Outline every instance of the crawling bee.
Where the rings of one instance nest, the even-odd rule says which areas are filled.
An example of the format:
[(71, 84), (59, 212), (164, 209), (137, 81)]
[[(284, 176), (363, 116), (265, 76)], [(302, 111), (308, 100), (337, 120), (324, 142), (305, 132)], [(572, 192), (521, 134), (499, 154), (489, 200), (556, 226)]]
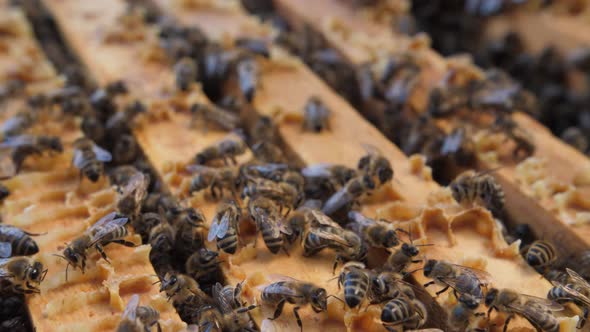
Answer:
[(194, 60), (188, 57), (183, 57), (174, 65), (174, 69), (176, 81), (176, 87), (181, 91), (188, 91), (191, 84), (196, 81), (198, 73), (197, 70), (197, 66)]
[(262, 178), (278, 182), (282, 180), (285, 174), (285, 173), (289, 172), (289, 165), (282, 163), (251, 163), (240, 166), (240, 175), (245, 178)]
[(44, 279), (48, 270), (43, 268), (43, 264), (28, 257), (14, 257), (10, 258), (0, 259), (0, 279), (6, 279), (11, 282), (13, 290), (19, 293), (31, 294), (32, 293), (40, 293), (39, 285)]
[(514, 158), (520, 160), (532, 156), (536, 149), (533, 137), (525, 129), (521, 127), (508, 115), (499, 115), (491, 129), (494, 132), (502, 132), (505, 136), (513, 141), (516, 145), (513, 151)]
[(0, 258), (5, 258), (13, 256), (29, 256), (37, 253), (39, 250), (37, 243), (33, 240), (31, 236), (40, 235), (27, 232), (19, 228), (10, 225), (0, 224)]
[(450, 287), (454, 292), (457, 299), (471, 309), (477, 308), (484, 297), (482, 286), (489, 284), (490, 279), (490, 275), (486, 272), (480, 270), (474, 269), (440, 260), (429, 259), (424, 266), (424, 276), (434, 279), (423, 286), (427, 287), (433, 284), (439, 284), (445, 287), (441, 290), (435, 293), (439, 295), (444, 292)]
[(548, 299), (561, 304), (571, 302), (582, 308), (583, 313), (579, 320), (577, 328), (582, 329), (587, 321), (590, 310), (590, 284), (576, 272), (566, 267), (566, 272), (571, 282), (562, 284), (554, 281), (552, 282), (554, 286), (549, 290), (547, 297)]
[(410, 264), (414, 263), (418, 263), (422, 261), (414, 259), (414, 257), (418, 256), (420, 252), (418, 246), (418, 245), (403, 243), (401, 247), (390, 254), (385, 265), (386, 270), (393, 272), (401, 273), (405, 273)]
[(105, 130), (108, 137), (113, 140), (119, 139), (121, 135), (129, 134), (131, 125), (137, 116), (146, 112), (146, 107), (143, 103), (138, 100), (135, 101), (125, 106), (124, 110), (115, 113), (106, 120), (105, 126)]
[(238, 115), (232, 112), (211, 104), (207, 105), (207, 104), (196, 103), (191, 106), (191, 111), (192, 117), (191, 122), (192, 124), (200, 122), (202, 123), (203, 129), (207, 130), (207, 125), (211, 123), (224, 130), (230, 131), (239, 127), (240, 119)]
[(346, 262), (344, 265), (338, 279), (338, 287), (344, 286), (344, 298), (345, 302), (349, 308), (354, 308), (360, 304), (367, 296), (370, 291), (371, 276), (372, 272), (366, 269), (364, 264), (359, 262)]
[(485, 207), (489, 209), (494, 213), (501, 213), (504, 208), (504, 192), (501, 186), (496, 181), (492, 175), (485, 173), (476, 173), (473, 171), (466, 171), (453, 180), (449, 186), (452, 192), (453, 197), (457, 202), (461, 203), (465, 201), (472, 203), (479, 200), (483, 203)]
[(143, 173), (139, 171), (132, 176), (121, 190), (117, 203), (117, 208), (119, 212), (125, 215), (136, 216), (139, 214), (142, 204), (147, 195), (147, 188), (149, 184), (149, 177)]
[(204, 217), (199, 210), (196, 210), (192, 208), (188, 208), (180, 214), (179, 219), (173, 222), (173, 226), (176, 232), (175, 235), (174, 252), (178, 259), (182, 261), (186, 261), (190, 255), (204, 246), (206, 237), (203, 232), (204, 228)]
[(231, 167), (215, 168), (199, 165), (189, 165), (187, 169), (196, 174), (191, 180), (189, 188), (189, 193), (198, 192), (205, 189), (210, 188), (211, 196), (215, 199), (223, 197), (224, 188), (234, 194), (237, 192), (240, 182), (239, 169), (236, 167)]
[(371, 279), (370, 298), (372, 304), (377, 304), (397, 298), (404, 297), (411, 299), (416, 299), (416, 288), (411, 284), (403, 281), (401, 273), (399, 274), (385, 271), (378, 274), (373, 273), (370, 275)]
[(194, 279), (187, 275), (166, 273), (166, 275), (161, 279), (160, 292), (165, 292), (165, 293), (169, 302), (171, 300), (175, 303), (182, 303), (192, 298), (196, 300), (203, 300), (209, 297), (199, 288), (198, 283)]
[(306, 193), (312, 193), (312, 197), (322, 197), (324, 192), (328, 192), (331, 194), (345, 185), (348, 181), (357, 176), (356, 170), (343, 165), (323, 163), (324, 164), (319, 164), (311, 165), (302, 169), (301, 173), (305, 179)]
[(370, 176), (365, 175), (361, 175), (351, 179), (339, 190), (332, 195), (325, 203), (322, 210), (325, 214), (330, 215), (351, 204), (356, 203), (361, 196), (369, 193), (376, 188), (376, 184)]
[(219, 253), (205, 248), (201, 248), (190, 256), (185, 263), (185, 267), (187, 274), (191, 276), (201, 284), (204, 283), (209, 283), (213, 280), (218, 280), (221, 274), (220, 267), (221, 262), (219, 259)]
[(304, 108), (303, 124), (302, 125), (303, 130), (308, 131), (319, 133), (323, 130), (329, 130), (330, 126), (329, 119), (330, 115), (330, 111), (322, 101), (317, 96), (312, 96), (307, 102)]
[(28, 111), (22, 111), (11, 117), (6, 119), (0, 128), (0, 132), (3, 139), (5, 139), (9, 137), (21, 135), (35, 123), (36, 118), (35, 113)]
[(281, 248), (286, 251), (284, 244), (284, 237), (292, 234), (292, 230), (285, 224), (283, 224), (283, 219), (279, 211), (279, 207), (271, 200), (262, 196), (258, 196), (248, 202), (248, 208), (250, 216), (255, 222), (258, 231), (261, 232), (264, 242), (271, 253), (276, 254)]
[(509, 289), (500, 289), (492, 288), (487, 293), (485, 299), (486, 306), (489, 307), (488, 317), (493, 309), (509, 315), (504, 322), (504, 331), (506, 331), (510, 320), (516, 315), (520, 315), (526, 319), (539, 330), (549, 332), (558, 332), (560, 329), (559, 322), (552, 312), (563, 310), (563, 307), (550, 300), (522, 294)]
[(393, 178), (394, 172), (392, 167), (388, 159), (384, 157), (382, 153), (375, 147), (370, 145), (364, 145), (364, 147), (367, 151), (367, 154), (359, 159), (357, 167), (359, 171), (372, 177), (377, 179), (377, 183), (381, 185), (389, 181)]
[(142, 332), (140, 331), (148, 332), (150, 331), (155, 324), (158, 332), (162, 331), (160, 323), (159, 324), (160, 315), (159, 311), (149, 306), (139, 306), (140, 299), (138, 294), (134, 294), (130, 299), (121, 317), (121, 321), (118, 326), (117, 332)]
[(264, 304), (276, 306), (274, 314), (270, 320), (275, 320), (281, 315), (285, 303), (290, 303), (296, 305), (293, 311), (297, 321), (298, 326), (302, 329), (302, 322), (300, 317), (298, 311), (301, 306), (309, 304), (313, 310), (317, 313), (327, 310), (327, 300), (328, 296), (325, 289), (318, 287), (311, 283), (288, 278), (288, 280), (280, 281), (272, 283), (264, 287), (262, 291), (261, 299)]
[(147, 243), (149, 243), (151, 247), (150, 256), (150, 261), (160, 276), (163, 270), (164, 272), (174, 270), (171, 263), (172, 261), (173, 248), (175, 243), (176, 233), (172, 226), (167, 222), (161, 219), (160, 215), (153, 213), (144, 213), (141, 218), (144, 221), (148, 221), (149, 223), (154, 225), (150, 227)]
[(276, 144), (271, 142), (265, 141), (260, 141), (252, 146), (252, 151), (254, 156), (257, 160), (261, 162), (276, 163), (281, 163), (286, 161), (287, 159), (280, 147)]
[(474, 312), (474, 309), (470, 307), (463, 302), (459, 302), (451, 308), (450, 313), (448, 318), (449, 326), (452, 327), (453, 331), (466, 331), (481, 332), (485, 332), (488, 330), (479, 328), (474, 328), (468, 329), (470, 326), (472, 318), (478, 316), (482, 316), (486, 314)]
[(115, 212), (113, 212), (103, 217), (85, 231), (84, 234), (71, 241), (63, 251), (63, 256), (57, 256), (67, 260), (66, 275), (66, 282), (68, 269), (70, 265), (75, 269), (80, 268), (83, 274), (85, 272), (87, 255), (88, 249), (94, 247), (107, 262), (109, 262), (108, 258), (104, 252), (103, 247), (110, 243), (115, 243), (130, 247), (135, 247), (134, 243), (124, 240), (128, 233), (126, 226), (129, 218), (122, 217)]
[(90, 139), (84, 137), (77, 139), (74, 143), (74, 154), (72, 162), (74, 166), (80, 170), (80, 176), (85, 175), (90, 181), (94, 182), (98, 181), (99, 177), (104, 173), (104, 167), (103, 163), (112, 161), (112, 157), (110, 153), (97, 145)]
[(235, 302), (229, 301), (224, 292), (225, 288), (218, 283), (213, 286), (212, 293), (214, 302), (214, 306), (209, 306), (205, 308), (205, 313), (201, 317), (199, 326), (203, 327), (207, 331), (217, 328), (218, 330), (229, 331), (242, 331), (251, 332), (256, 331), (253, 323), (247, 313), (249, 311), (258, 307), (255, 305), (244, 306), (241, 302), (237, 307)]
[(290, 213), (290, 209), (298, 205), (302, 198), (302, 193), (297, 190), (292, 184), (284, 182), (275, 182), (271, 180), (267, 180), (262, 178), (248, 178), (247, 183), (242, 192), (242, 198), (248, 197), (252, 198), (259, 197), (263, 197), (274, 200), (279, 205), (281, 209), (286, 207)]
[[(293, 212), (291, 214), (289, 218), (289, 223), (290, 227), (293, 232), (292, 236), (289, 238), (291, 242), (305, 234), (310, 228), (323, 226), (339, 228), (341, 226), (319, 210), (318, 209), (322, 203), (318, 201), (312, 200), (310, 201), (306, 201), (303, 205)], [(313, 204), (319, 204), (316, 206)]]
[(524, 257), (528, 264), (535, 268), (546, 269), (557, 260), (557, 253), (555, 247), (550, 243), (546, 241), (540, 240), (535, 241), (525, 249)]
[(356, 233), (364, 239), (369, 245), (373, 247), (389, 249), (397, 246), (400, 242), (399, 238), (397, 234), (398, 231), (405, 232), (405, 231), (394, 227), (392, 223), (382, 220), (377, 220), (369, 218), (356, 211), (350, 211), (348, 216), (351, 221), (348, 226)]
[(55, 136), (43, 136), (22, 135), (6, 138), (0, 145), (0, 178), (10, 178), (17, 174), (26, 158), (33, 155), (40, 155), (46, 151), (63, 153), (63, 147), (60, 138)]
[(241, 218), (241, 209), (236, 201), (231, 201), (224, 203), (219, 206), (210, 226), (208, 236), (208, 241), (216, 240), (218, 249), (220, 249), (227, 253), (231, 254), (235, 254), (238, 244), (238, 232), (239, 222)]
[(411, 299), (403, 296), (398, 298), (393, 299), (386, 303), (381, 312), (381, 322), (385, 329), (391, 332), (395, 332), (394, 327), (401, 325), (405, 329), (417, 329), (423, 326), (427, 319), (427, 309), (423, 303), (416, 299)]
[(195, 163), (198, 165), (204, 165), (222, 159), (227, 166), (227, 159), (232, 160), (233, 164), (237, 164), (236, 156), (238, 156), (246, 152), (247, 146), (241, 138), (236, 138), (228, 137), (210, 146), (205, 148), (195, 156)]
[(342, 227), (323, 226), (318, 227), (311, 227), (307, 232), (304, 238), (303, 244), (304, 250), (303, 256), (311, 256), (326, 248), (332, 249), (337, 253), (333, 267), (334, 272), (339, 262), (355, 261), (364, 262), (366, 259), (368, 248), (358, 235), (351, 231), (340, 228)]
[(250, 57), (245, 57), (237, 62), (236, 67), (237, 75), (238, 79), (239, 87), (245, 98), (248, 102), (252, 102), (259, 82), (260, 69), (255, 59)]

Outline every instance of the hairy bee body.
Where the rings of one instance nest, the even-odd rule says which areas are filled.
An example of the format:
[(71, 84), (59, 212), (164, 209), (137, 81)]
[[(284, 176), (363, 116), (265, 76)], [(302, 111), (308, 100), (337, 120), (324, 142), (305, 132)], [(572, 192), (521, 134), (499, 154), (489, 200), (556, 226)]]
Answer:
[(427, 319), (427, 311), (425, 306), (419, 301), (401, 297), (390, 300), (383, 308), (381, 315), (381, 320), (384, 327), (389, 331), (395, 331), (394, 326), (402, 325), (404, 328), (413, 329), (417, 329), (424, 325)]
[(452, 192), (453, 197), (457, 202), (461, 203), (465, 201), (472, 203), (481, 200), (486, 208), (490, 209), (493, 213), (500, 213), (504, 208), (505, 201), (503, 188), (498, 184), (493, 176), (489, 174), (478, 174), (472, 171), (467, 171), (458, 176), (449, 186)]
[(364, 264), (360, 264), (355, 262), (350, 262), (345, 264), (342, 271), (339, 276), (338, 280), (339, 286), (344, 286), (344, 294), (345, 302), (349, 308), (354, 308), (360, 304), (365, 299), (370, 288), (369, 288), (371, 280), (370, 279), (369, 271), (364, 268)]
[(555, 247), (551, 243), (541, 240), (537, 240), (531, 244), (525, 254), (525, 259), (532, 267), (539, 268), (547, 267), (553, 263), (557, 258), (557, 253)]

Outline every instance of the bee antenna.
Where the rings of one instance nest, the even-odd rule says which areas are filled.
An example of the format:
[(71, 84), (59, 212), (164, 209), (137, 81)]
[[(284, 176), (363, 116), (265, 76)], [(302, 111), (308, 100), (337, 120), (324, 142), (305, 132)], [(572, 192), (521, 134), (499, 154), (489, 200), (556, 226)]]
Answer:
[(343, 300), (335, 295), (328, 295), (327, 298), (333, 297), (334, 298), (343, 303), (344, 303), (344, 300)]
[(327, 282), (330, 282), (331, 281), (339, 278), (339, 274), (338, 276), (335, 276), (327, 280)]
[(67, 261), (66, 257), (62, 255), (56, 254), (52, 254), (52, 255), (63, 259)]
[(413, 245), (416, 247), (422, 247), (431, 246), (435, 246), (435, 244), (419, 244), (417, 245)]
[(413, 273), (424, 269), (424, 267), (420, 267), (422, 268), (418, 268), (410, 271), (406, 271), (406, 275), (407, 273), (408, 275)]
[(42, 275), (40, 280), (43, 281), (45, 278), (48, 271), (48, 269), (44, 269), (46, 270), (43, 270)]

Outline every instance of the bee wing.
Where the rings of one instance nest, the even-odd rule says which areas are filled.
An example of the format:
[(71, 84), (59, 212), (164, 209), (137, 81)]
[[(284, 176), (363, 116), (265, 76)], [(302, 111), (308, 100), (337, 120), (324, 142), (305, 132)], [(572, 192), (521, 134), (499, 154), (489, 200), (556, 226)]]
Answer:
[(137, 172), (131, 177), (125, 186), (122, 191), (122, 196), (126, 196), (134, 192), (135, 198), (134, 196), (136, 202), (141, 202), (147, 194), (148, 179), (147, 179), (146, 175), (141, 172)]
[(213, 172), (214, 170), (210, 167), (202, 165), (191, 164), (186, 166), (186, 170), (192, 174), (197, 173)]
[(444, 139), (443, 144), (440, 151), (441, 154), (445, 155), (457, 152), (460, 147), (461, 147), (461, 143), (464, 137), (464, 131), (462, 130), (458, 130), (456, 131), (455, 131), (449, 135)]
[(7, 242), (0, 242), (0, 257), (2, 258), (6, 258), (11, 257), (12, 251), (12, 247), (11, 243)]
[(99, 228), (92, 234), (91, 241), (91, 245), (92, 245), (98, 242), (104, 237), (118, 228), (125, 225), (128, 221), (128, 218), (124, 217), (122, 218), (118, 218), (113, 220)]
[(345, 186), (332, 195), (325, 203), (321, 211), (326, 214), (330, 214), (335, 212), (345, 205), (352, 201), (352, 198)]
[(560, 287), (561, 288), (573, 298), (581, 302), (586, 306), (590, 306), (590, 298), (576, 290), (568, 285), (564, 285), (559, 283), (559, 282), (554, 281), (550, 282), (556, 287)]
[(271, 235), (274, 239), (275, 238), (279, 237), (281, 234), (281, 229), (279, 226), (278, 222), (270, 216), (264, 213), (260, 215), (260, 222), (268, 227), (271, 231)]
[(328, 216), (322, 212), (318, 210), (310, 209), (309, 212), (313, 216), (315, 221), (320, 225), (324, 226), (328, 226), (338, 228), (341, 226), (334, 221)]
[(92, 233), (96, 230), (100, 228), (104, 225), (108, 223), (117, 217), (117, 213), (114, 211), (104, 216), (87, 229), (87, 233)]
[(579, 286), (583, 287), (588, 290), (590, 291), (590, 284), (581, 276), (576, 272), (575, 271), (568, 268), (566, 268), (566, 271), (574, 283)]
[(4, 139), (4, 141), (0, 144), (0, 148), (12, 148), (24, 145), (33, 145), (35, 142), (35, 136), (29, 135), (20, 135), (18, 136), (8, 137)]
[(92, 148), (93, 151), (97, 160), (103, 162), (109, 162), (112, 160), (112, 156), (111, 153), (95, 144), (94, 144)]
[[(302, 283), (304, 282), (288, 276), (280, 274), (275, 274), (273, 273), (266, 276), (270, 283), (261, 285), (256, 288), (262, 292), (269, 286), (276, 282), (285, 281), (294, 284)], [(269, 293), (293, 297), (304, 297), (294, 289), (287, 287), (282, 287), (278, 290), (277, 287), (273, 287), (273, 291)], [(269, 288), (266, 292), (270, 292)]]
[(345, 247), (350, 247), (354, 246), (342, 236), (333, 232), (328, 229), (328, 227), (322, 227), (320, 228), (315, 228), (313, 231), (316, 235), (325, 239), (332, 241)]
[(302, 169), (301, 172), (302, 175), (307, 178), (320, 177), (330, 177), (331, 175), (330, 168), (335, 164), (327, 163), (321, 163), (317, 164), (311, 165)]
[(210, 242), (212, 242), (217, 236), (219, 225), (217, 222), (217, 219), (213, 219), (213, 220), (209, 228), (207, 239)]
[(492, 280), (492, 276), (487, 272), (479, 269), (468, 267), (456, 264), (452, 264), (454, 267), (463, 273), (469, 274), (476, 278), (480, 281), (481, 284), (490, 284)]
[(216, 236), (221, 239), (222, 238), (227, 234), (230, 224), (232, 218), (232, 214), (230, 210), (226, 210), (222, 216), (217, 228)]
[(522, 310), (532, 305), (537, 305), (542, 307), (547, 310), (552, 311), (560, 311), (564, 309), (564, 307), (557, 303), (546, 298), (542, 298), (530, 295), (520, 294), (520, 297), (524, 300), (523, 303), (513, 304), (515, 308)]
[(17, 168), (12, 157), (12, 148), (0, 148), (0, 179), (9, 178), (15, 176), (17, 172)]
[(375, 222), (374, 220), (365, 216), (361, 213), (357, 211), (350, 211), (348, 215), (348, 218), (354, 222), (364, 227), (367, 227), (374, 224)]
[(233, 311), (232, 307), (225, 297), (222, 293), (223, 286), (219, 283), (217, 283), (213, 286), (212, 291), (213, 299), (216, 301), (222, 313), (227, 314), (233, 313)]
[(140, 299), (138, 294), (134, 294), (130, 299), (124, 310), (124, 311), (121, 317), (124, 319), (126, 318), (132, 321), (136, 320), (136, 311), (139, 305)]
[(85, 162), (85, 159), (82, 151), (78, 149), (75, 149), (72, 161), (73, 164), (76, 168), (81, 169)]

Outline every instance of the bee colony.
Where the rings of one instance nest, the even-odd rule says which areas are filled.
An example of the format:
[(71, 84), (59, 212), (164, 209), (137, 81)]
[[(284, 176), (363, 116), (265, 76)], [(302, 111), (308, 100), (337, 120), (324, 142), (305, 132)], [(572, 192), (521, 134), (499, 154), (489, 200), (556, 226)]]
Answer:
[[(0, 257), (0, 331), (394, 331), (417, 330), (454, 331), (585, 331), (590, 305), (589, 267), (590, 161), (585, 155), (589, 132), (584, 112), (549, 116), (538, 88), (489, 53), (485, 63), (464, 55), (440, 56), (468, 50), (483, 58), (486, 49), (451, 48), (436, 37), (451, 33), (437, 26), (424, 1), (198, 0), (23, 0), (0, 3), (0, 101), (2, 127)], [(465, 1), (465, 18), (514, 15), (540, 9), (506, 1), (493, 10), (475, 1)], [(580, 55), (568, 72), (582, 92), (585, 66)], [(461, 10), (433, 1), (440, 15), (460, 15)]]

